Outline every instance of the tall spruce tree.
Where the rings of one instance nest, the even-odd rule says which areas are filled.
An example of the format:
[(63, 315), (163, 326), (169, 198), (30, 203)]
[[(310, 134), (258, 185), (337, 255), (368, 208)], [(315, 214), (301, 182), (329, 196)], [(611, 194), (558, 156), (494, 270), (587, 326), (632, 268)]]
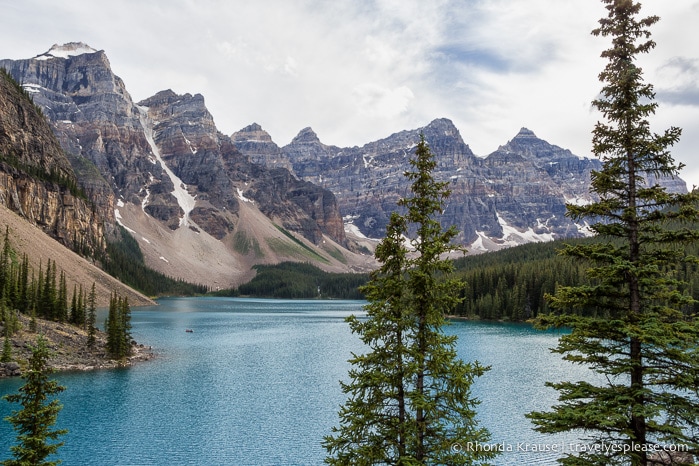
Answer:
[(120, 299), (114, 291), (110, 299), (110, 303), (107, 317), (104, 326), (107, 337), (107, 342), (106, 349), (110, 356), (116, 359), (121, 358), (121, 343), (122, 345), (121, 330), (120, 306), (119, 299)]
[(95, 344), (96, 340), (96, 294), (95, 283), (93, 282), (90, 292), (87, 299), (87, 314), (85, 319), (85, 323), (86, 329), (88, 333), (87, 344), (88, 348), (93, 348)]
[(3, 398), (12, 403), (21, 403), (22, 409), (13, 412), (7, 419), (18, 433), (17, 437), (18, 443), (10, 448), (14, 458), (1, 462), (6, 466), (52, 466), (60, 463), (60, 461), (47, 461), (48, 457), (56, 453), (58, 449), (63, 443), (56, 441), (60, 436), (66, 434), (66, 430), (53, 428), (62, 407), (59, 400), (50, 398), (66, 389), (55, 381), (49, 379), (50, 370), (47, 364), (50, 354), (46, 341), (42, 335), (40, 335), (30, 357), (28, 369), (23, 376), (26, 381), (24, 385), (19, 388), (19, 393), (6, 395)]
[(68, 322), (68, 302), (67, 283), (64, 271), (61, 270), (59, 278), (59, 283), (58, 287), (55, 307), (56, 311), (56, 319), (60, 322)]
[(107, 318), (105, 322), (105, 331), (107, 335), (107, 351), (112, 358), (119, 359), (131, 355), (131, 335), (130, 333), (131, 325), (130, 321), (131, 317), (130, 309), (127, 298), (123, 298), (119, 296), (114, 292), (110, 300), (110, 305)]
[[(382, 264), (363, 289), (369, 303), (366, 307), (367, 319), (349, 318), (350, 327), (366, 345), (368, 353), (352, 356), (348, 383), (342, 383), (342, 390), (350, 396), (339, 412), (340, 426), (333, 428), (334, 435), (324, 438), (328, 464), (380, 464), (403, 465), (444, 464), (478, 464), (494, 456), (493, 452), (478, 448), (460, 448), (465, 445), (488, 442), (489, 432), (477, 424), (475, 408), (479, 401), (471, 396), (471, 383), (488, 369), (477, 362), (467, 364), (456, 357), (455, 337), (444, 335), (445, 317), (459, 301), (459, 285), (449, 277), (454, 265), (443, 256), (458, 249), (450, 243), (457, 233), (454, 227), (444, 231), (435, 217), (443, 211), (445, 201), (450, 193), (445, 182), (436, 182), (431, 174), (437, 164), (423, 136), (410, 163), (414, 169), (405, 174), (412, 182), (412, 196), (399, 202), (408, 209), (405, 215), (393, 214), (387, 228), (387, 234), (376, 250), (376, 258)], [(417, 235), (411, 242), (414, 251), (409, 251), (404, 242), (412, 225)]]
[[(659, 20), (654, 16), (638, 19), (641, 4), (628, 0), (602, 0), (609, 12), (592, 34), (612, 38), (612, 46), (601, 55), (609, 61), (599, 77), (604, 85), (599, 98), (593, 102), (606, 121), (597, 123), (593, 131), (593, 150), (603, 163), (600, 171), (593, 173), (591, 190), (599, 196), (599, 201), (585, 206), (568, 205), (568, 215), (576, 220), (591, 219), (596, 222), (591, 228), (603, 241), (566, 247), (564, 254), (589, 262), (588, 274), (593, 284), (585, 286), (561, 287), (551, 299), (551, 306), (557, 313), (538, 318), (542, 327), (570, 327), (573, 332), (562, 337), (555, 351), (568, 360), (586, 366), (602, 376), (599, 383), (585, 381), (550, 383), (559, 393), (559, 402), (550, 412), (536, 412), (528, 414), (540, 432), (579, 431), (592, 447), (576, 456), (572, 453), (560, 461), (564, 464), (587, 465), (617, 464), (652, 465), (652, 451), (665, 443), (699, 453), (699, 399), (699, 325), (695, 316), (687, 312), (692, 301), (685, 284), (676, 278), (675, 269), (696, 259), (685, 255), (683, 246), (698, 239), (699, 234), (688, 222), (697, 219), (697, 193), (671, 194), (656, 183), (657, 177), (675, 177), (683, 166), (674, 162), (668, 149), (679, 140), (681, 129), (673, 127), (660, 134), (651, 132), (648, 118), (656, 111), (653, 88), (644, 82), (636, 60), (638, 54), (649, 52), (654, 46), (648, 28)], [(596, 317), (580, 317), (574, 314), (580, 311)]]

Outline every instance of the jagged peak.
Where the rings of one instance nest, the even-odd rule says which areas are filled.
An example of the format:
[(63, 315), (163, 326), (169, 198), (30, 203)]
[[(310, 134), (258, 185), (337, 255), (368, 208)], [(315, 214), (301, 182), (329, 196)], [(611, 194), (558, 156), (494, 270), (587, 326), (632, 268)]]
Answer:
[(172, 89), (167, 89), (161, 91), (150, 97), (139, 102), (138, 105), (149, 107), (156, 105), (169, 104), (173, 104), (181, 101), (189, 103), (192, 102), (205, 108), (205, 98), (199, 93), (192, 95), (188, 93), (182, 95), (175, 93)]
[(163, 99), (176, 98), (179, 96), (171, 89), (166, 89), (156, 93), (153, 97), (156, 98)]
[(532, 139), (538, 139), (534, 132), (524, 127), (522, 127), (517, 134), (514, 139), (525, 139), (523, 138)]
[(239, 141), (272, 142), (272, 138), (258, 123), (253, 123), (234, 133), (231, 137), (234, 141)]
[(292, 140), (291, 144), (304, 144), (315, 143), (322, 144), (319, 139), (317, 135), (311, 127), (306, 127), (300, 131), (296, 137)]
[(178, 99), (179, 97), (174, 91), (170, 89), (166, 89), (158, 92), (154, 95), (143, 100), (137, 103), (141, 106), (149, 107), (153, 106), (157, 104), (170, 103)]
[(240, 130), (240, 132), (261, 131), (263, 131), (262, 126), (257, 123), (253, 122), (253, 123), (244, 128)]
[(437, 118), (432, 121), (428, 124), (426, 128), (444, 128), (458, 132), (457, 128), (451, 120), (447, 118)]
[(422, 129), (428, 132), (433, 131), (441, 135), (449, 137), (454, 137), (463, 142), (459, 130), (451, 120), (447, 118), (438, 118), (429, 123), (429, 124)]
[(63, 44), (55, 44), (46, 52), (35, 57), (35, 59), (64, 58), (68, 58), (79, 55), (97, 53), (97, 50), (82, 42), (70, 42)]

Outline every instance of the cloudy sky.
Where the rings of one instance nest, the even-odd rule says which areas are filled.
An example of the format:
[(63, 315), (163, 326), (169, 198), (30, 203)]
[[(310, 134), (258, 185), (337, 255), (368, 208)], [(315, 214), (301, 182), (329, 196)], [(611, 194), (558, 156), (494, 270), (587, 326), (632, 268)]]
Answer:
[[(312, 126), (323, 143), (341, 146), (361, 145), (401, 130), (422, 127), (435, 118), (451, 118), (476, 155), (486, 156), (526, 126), (548, 142), (570, 149), (579, 156), (590, 156), (590, 131), (600, 115), (589, 105), (601, 87), (596, 77), (605, 64), (598, 56), (610, 43), (589, 33), (606, 12), (602, 3), (594, 0), (115, 0), (0, 0), (0, 58), (29, 58), (46, 51), (55, 43), (82, 41), (107, 53), (114, 72), (122, 78), (136, 102), (168, 87), (178, 93), (201, 93), (220, 130), (228, 135), (255, 121), (262, 125), (279, 145), (288, 144), (301, 128)], [(673, 150), (676, 159), (687, 164), (681, 176), (691, 184), (699, 185), (699, 0), (643, 0), (643, 15), (660, 15), (661, 21), (651, 30), (658, 47), (640, 60), (647, 82), (654, 84), (660, 108), (651, 122), (653, 130), (660, 132), (673, 125), (683, 128), (683, 139)]]

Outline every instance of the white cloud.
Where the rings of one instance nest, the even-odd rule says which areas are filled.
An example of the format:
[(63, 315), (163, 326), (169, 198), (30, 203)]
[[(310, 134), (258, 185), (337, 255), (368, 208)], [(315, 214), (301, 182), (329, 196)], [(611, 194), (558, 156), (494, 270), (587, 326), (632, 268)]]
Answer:
[[(601, 86), (596, 77), (604, 65), (599, 53), (610, 44), (589, 34), (606, 11), (602, 2), (591, 0), (432, 0), (295, 0), (169, 0), (93, 2), (89, 0), (24, 0), (20, 2), (0, 0), (1, 58), (27, 58), (46, 51), (54, 43), (80, 41), (106, 51), (115, 73), (122, 77), (136, 101), (150, 96), (163, 89), (203, 94), (220, 130), (229, 134), (254, 121), (260, 123), (280, 146), (288, 143), (302, 127), (312, 126), (323, 142), (340, 146), (360, 145), (401, 130), (419, 127), (438, 117), (452, 118), (474, 152), (484, 156), (514, 136), (522, 125), (531, 129), (539, 136), (584, 156), (590, 156), (590, 132), (599, 115), (589, 107)], [(675, 147), (676, 158), (688, 164), (683, 177), (699, 185), (699, 161), (693, 148), (699, 147), (699, 28), (699, 2), (695, 0), (643, 0), (643, 14), (658, 14), (662, 20), (651, 30), (658, 47), (640, 59), (647, 81), (655, 85), (660, 106), (652, 125), (659, 131), (671, 125), (684, 127), (683, 140)]]
[(393, 118), (406, 112), (414, 96), (411, 90), (404, 86), (393, 89), (388, 89), (374, 83), (364, 83), (355, 87), (354, 94), (356, 99), (358, 112), (373, 117)]

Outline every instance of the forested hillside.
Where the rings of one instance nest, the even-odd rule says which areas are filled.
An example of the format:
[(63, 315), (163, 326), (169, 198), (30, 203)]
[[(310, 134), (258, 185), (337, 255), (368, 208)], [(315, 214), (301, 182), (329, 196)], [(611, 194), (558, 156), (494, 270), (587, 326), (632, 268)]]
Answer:
[[(455, 261), (456, 275), (464, 285), (461, 294), (464, 300), (455, 310), (456, 315), (483, 319), (524, 321), (548, 310), (545, 294), (553, 294), (559, 285), (567, 286), (587, 280), (585, 273), (586, 263), (562, 256), (558, 253), (564, 246), (593, 242), (594, 238), (560, 240), (544, 243), (532, 243), (489, 253), (468, 256)], [(357, 288), (368, 281), (368, 274), (329, 274), (309, 264), (284, 263), (278, 265), (258, 266), (256, 278), (234, 290), (222, 293), (246, 296), (298, 299), (326, 298), (335, 299), (363, 299)], [(668, 272), (689, 283), (691, 294), (699, 301), (699, 266), (688, 261)], [(689, 247), (686, 252), (688, 257), (699, 255), (699, 247)]]
[[(546, 243), (534, 243), (485, 254), (470, 256), (456, 260), (457, 273), (465, 285), (461, 295), (465, 298), (457, 310), (457, 315), (478, 317), (483, 319), (526, 320), (548, 310), (545, 295), (554, 293), (558, 285), (570, 285), (583, 283), (586, 279), (585, 271), (589, 264), (561, 256), (557, 253), (567, 244), (576, 244), (597, 241), (593, 238), (562, 240)], [(688, 263), (678, 264), (676, 268), (667, 272), (689, 283), (690, 292), (695, 299), (699, 299), (699, 272), (697, 264)], [(699, 255), (699, 247), (695, 246), (686, 248), (687, 258)]]
[(313, 299), (317, 298), (332, 299), (363, 299), (363, 295), (358, 291), (358, 287), (366, 283), (368, 279), (368, 274), (334, 273), (327, 273), (310, 264), (286, 262), (281, 264), (271, 266), (265, 265), (256, 266), (257, 275), (248, 283), (240, 286), (234, 294), (249, 296), (289, 299)]

